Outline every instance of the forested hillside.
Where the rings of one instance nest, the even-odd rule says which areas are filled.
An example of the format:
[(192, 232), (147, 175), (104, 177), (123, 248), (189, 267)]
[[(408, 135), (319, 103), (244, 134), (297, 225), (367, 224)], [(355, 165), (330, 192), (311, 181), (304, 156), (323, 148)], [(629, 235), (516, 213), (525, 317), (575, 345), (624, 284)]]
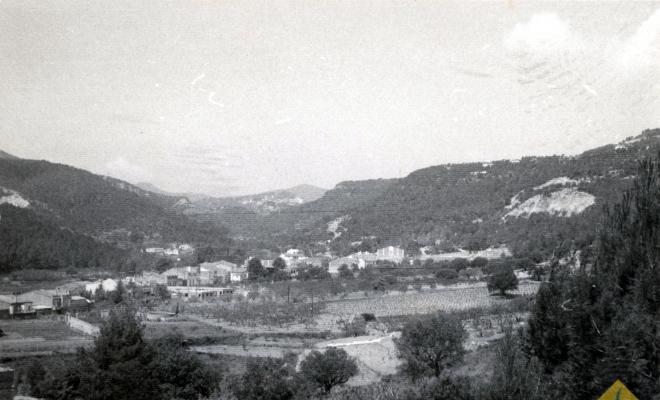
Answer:
[[(272, 218), (263, 222), (266, 226), (254, 234), (272, 234), (275, 240), (292, 243), (329, 240), (333, 248), (348, 251), (355, 247), (352, 243), (365, 240), (379, 244), (418, 245), (438, 244), (445, 247), (481, 248), (503, 244), (509, 245), (517, 252), (540, 252), (539, 259), (563, 243), (567, 245), (591, 242), (604, 204), (616, 202), (635, 174), (640, 160), (653, 155), (660, 149), (660, 130), (656, 129), (614, 145), (608, 145), (573, 156), (526, 157), (520, 160), (506, 160), (489, 163), (471, 163), (435, 166), (416, 171), (404, 178), (386, 181), (367, 196), (335, 196), (344, 189), (343, 183), (320, 199), (289, 211), (286, 221)], [(373, 189), (373, 181), (351, 183), (352, 194)], [(279, 233), (274, 233), (273, 225), (279, 227)]]
[(0, 240), (0, 267), (8, 269), (75, 266), (80, 267), (119, 263), (107, 261), (125, 256), (128, 250), (137, 250), (144, 240), (158, 243), (183, 242), (199, 246), (212, 246), (220, 248), (232, 246), (225, 229), (216, 224), (194, 221), (179, 212), (181, 202), (186, 200), (152, 193), (119, 180), (100, 176), (69, 166), (42, 161), (2, 158), (0, 164), (0, 225), (3, 234)]

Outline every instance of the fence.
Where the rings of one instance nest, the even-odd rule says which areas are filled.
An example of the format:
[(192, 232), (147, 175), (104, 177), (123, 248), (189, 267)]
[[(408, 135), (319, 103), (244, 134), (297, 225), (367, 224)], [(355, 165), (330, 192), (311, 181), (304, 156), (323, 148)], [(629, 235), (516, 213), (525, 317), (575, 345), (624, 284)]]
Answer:
[(83, 333), (87, 335), (94, 336), (98, 336), (100, 333), (100, 329), (99, 327), (89, 323), (67, 314), (65, 317), (65, 321), (68, 326), (72, 329)]

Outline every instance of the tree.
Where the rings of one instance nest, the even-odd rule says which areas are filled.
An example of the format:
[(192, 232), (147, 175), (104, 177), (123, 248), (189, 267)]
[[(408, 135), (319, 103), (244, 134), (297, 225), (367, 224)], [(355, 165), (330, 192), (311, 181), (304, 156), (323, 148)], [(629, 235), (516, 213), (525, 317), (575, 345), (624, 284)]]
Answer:
[(515, 331), (512, 325), (503, 325), (504, 337), (495, 344), (495, 361), (493, 365), (493, 376), (488, 386), (489, 399), (494, 400), (539, 400), (543, 398), (545, 393), (544, 382), (540, 365), (537, 359), (527, 357), (524, 351), (524, 338), (520, 331)]
[(247, 268), (248, 276), (249, 280), (253, 281), (257, 280), (263, 276), (264, 276), (266, 272), (259, 258), (254, 257), (249, 260)]
[(142, 328), (135, 318), (135, 311), (127, 307), (111, 310), (109, 317), (103, 324), (100, 331), (100, 336), (96, 338), (94, 348), (88, 351), (83, 349), (79, 351), (76, 363), (69, 372), (65, 387), (66, 399), (84, 398), (89, 400), (132, 399), (162, 399), (158, 380), (154, 375), (152, 368), (155, 357), (153, 349), (144, 341)]
[(103, 286), (100, 282), (95, 292), (94, 293), (94, 299), (97, 301), (102, 301), (106, 299), (107, 298), (107, 294)]
[(157, 272), (162, 273), (168, 270), (169, 269), (174, 267), (174, 263), (173, 262), (170, 258), (162, 257), (157, 260), (155, 264), (155, 268)]
[(450, 263), (451, 267), (455, 269), (457, 272), (463, 269), (468, 267), (470, 263), (467, 259), (463, 258), (454, 258)]
[(489, 292), (499, 291), (500, 295), (504, 296), (507, 290), (514, 290), (518, 288), (518, 280), (513, 270), (510, 266), (503, 265), (497, 268), (490, 276), (488, 280), (487, 286)]
[[(595, 398), (616, 379), (620, 379), (639, 398), (651, 398), (660, 392), (660, 332), (656, 321), (660, 311), (660, 221), (660, 153), (656, 159), (642, 162), (632, 188), (624, 193), (620, 202), (608, 208), (596, 244), (592, 266), (575, 271), (556, 269), (551, 270), (550, 284), (541, 292), (532, 313), (528, 342), (531, 353), (538, 356), (546, 370), (552, 372), (562, 393), (572, 393), (570, 399)], [(542, 347), (551, 344), (561, 344), (560, 351), (549, 352)]]
[(120, 279), (117, 284), (116, 288), (114, 291), (110, 293), (110, 299), (114, 304), (118, 304), (122, 302), (126, 293), (126, 290), (122, 281)]
[(162, 300), (166, 300), (171, 298), (171, 293), (167, 290), (167, 286), (163, 284), (157, 284), (154, 288), (154, 293), (158, 298)]
[(440, 312), (427, 317), (416, 319), (407, 323), (402, 330), (401, 336), (396, 342), (397, 348), (403, 361), (400, 370), (414, 379), (426, 376), (432, 376), (439, 377), (444, 370), (462, 360), (464, 352), (463, 341), (467, 335), (459, 318), (451, 315)]
[(237, 398), (243, 400), (287, 400), (293, 398), (294, 391), (290, 368), (283, 359), (261, 358), (250, 358), (247, 362), (247, 367), (245, 372), (233, 382), (232, 391)]
[(273, 266), (276, 271), (281, 270), (285, 270), (287, 266), (285, 261), (281, 257), (277, 257), (273, 262)]
[(57, 368), (58, 377), (45, 380), (39, 388), (40, 396), (65, 400), (89, 399), (94, 400), (134, 399), (161, 400), (171, 399), (194, 400), (202, 396), (209, 396), (217, 387), (219, 380), (218, 375), (187, 350), (181, 336), (167, 336), (150, 344), (144, 340), (142, 327), (136, 318), (134, 309), (126, 307), (112, 309), (108, 318), (101, 327), (100, 334), (91, 350), (80, 349), (74, 362), (66, 368)]
[(477, 257), (471, 261), (471, 267), (476, 268), (485, 268), (488, 263), (489, 262), (487, 258), (483, 257)]
[(353, 279), (354, 277), (353, 273), (349, 268), (347, 264), (343, 264), (338, 268), (339, 276), (342, 279)]
[(323, 353), (316, 351), (312, 351), (300, 365), (300, 373), (304, 380), (321, 389), (327, 394), (335, 386), (340, 385), (346, 382), (354, 375), (358, 372), (357, 364), (343, 349), (330, 347)]
[(179, 335), (169, 335), (157, 340), (154, 344), (155, 352), (154, 370), (158, 377), (163, 399), (198, 400), (201, 397), (208, 397), (217, 387), (220, 380), (219, 374), (204, 363), (186, 348), (183, 336)]

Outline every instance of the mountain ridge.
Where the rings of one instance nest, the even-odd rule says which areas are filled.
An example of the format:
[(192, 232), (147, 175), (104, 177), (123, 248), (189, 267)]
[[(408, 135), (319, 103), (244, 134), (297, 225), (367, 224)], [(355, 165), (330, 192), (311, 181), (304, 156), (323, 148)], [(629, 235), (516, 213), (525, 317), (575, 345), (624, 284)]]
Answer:
[(240, 235), (278, 243), (281, 247), (306, 246), (314, 251), (334, 250), (340, 253), (356, 251), (355, 243), (370, 242), (374, 245), (392, 244), (415, 247), (414, 243), (444, 247), (482, 248), (506, 244), (519, 253), (538, 250), (546, 256), (558, 245), (564, 242), (585, 243), (592, 241), (604, 206), (615, 202), (621, 192), (629, 186), (641, 160), (655, 155), (660, 149), (660, 129), (654, 129), (617, 143), (604, 145), (573, 156), (535, 156), (512, 160), (436, 165), (417, 170), (404, 177), (381, 181), (381, 185), (369, 188), (375, 180), (341, 182), (318, 200), (255, 220), (252, 225), (259, 230), (243, 231)]

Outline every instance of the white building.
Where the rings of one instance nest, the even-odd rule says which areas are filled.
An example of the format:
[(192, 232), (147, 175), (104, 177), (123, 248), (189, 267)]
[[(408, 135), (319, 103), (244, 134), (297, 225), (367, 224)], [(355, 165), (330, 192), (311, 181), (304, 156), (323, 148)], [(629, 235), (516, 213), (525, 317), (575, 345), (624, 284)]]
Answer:
[(105, 292), (116, 291), (118, 282), (113, 279), (107, 279), (85, 284), (85, 290), (95, 295), (96, 290), (101, 286)]
[(402, 248), (393, 246), (387, 246), (389, 247), (382, 248), (377, 250), (376, 255), (378, 260), (382, 260), (396, 262), (401, 262), (405, 257), (405, 252)]

